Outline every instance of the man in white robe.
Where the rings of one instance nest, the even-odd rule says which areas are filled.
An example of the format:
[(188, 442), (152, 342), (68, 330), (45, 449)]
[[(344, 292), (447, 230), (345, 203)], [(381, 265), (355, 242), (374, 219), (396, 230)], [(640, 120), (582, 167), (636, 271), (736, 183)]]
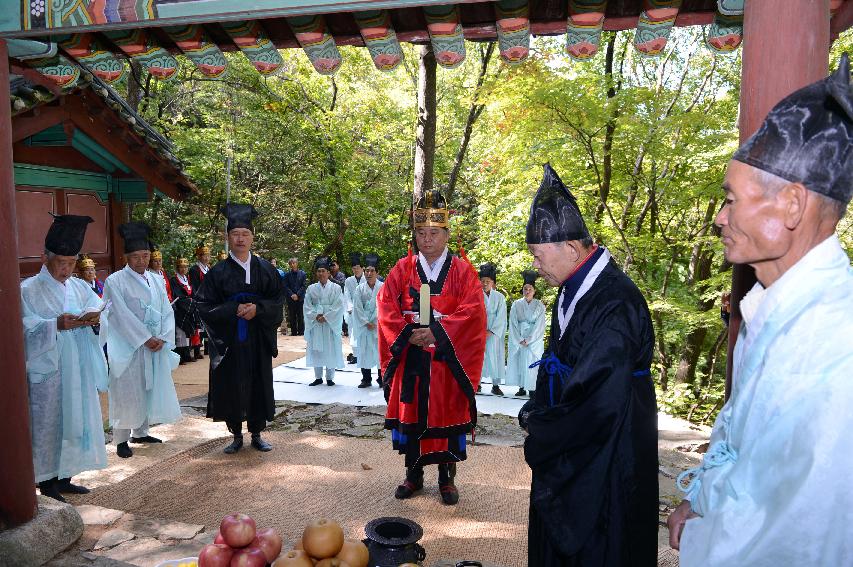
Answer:
[(315, 379), (309, 386), (316, 386), (323, 383), (323, 369), (325, 368), (326, 385), (335, 386), (334, 377), (336, 368), (343, 368), (344, 364), (342, 348), (342, 329), (344, 306), (342, 287), (330, 279), (330, 261), (328, 257), (321, 257), (315, 262), (317, 282), (307, 288), (303, 306), (305, 326), (306, 354), (306, 366), (314, 368)]
[(353, 320), (353, 296), (357, 287), (364, 281), (364, 271), (362, 263), (362, 254), (359, 252), (354, 252), (350, 254), (350, 259), (353, 275), (346, 278), (343, 291), (346, 310), (344, 314), (344, 320), (349, 330), (350, 346), (352, 350), (351, 354), (347, 356), (347, 362), (353, 364), (357, 364), (359, 355), (358, 344), (358, 334), (352, 330)]
[(513, 302), (510, 311), (509, 322), (508, 358), (506, 384), (518, 386), (517, 396), (529, 395), (533, 398), (539, 368), (529, 368), (532, 364), (540, 360), (544, 351), (544, 334), (546, 322), (545, 307), (541, 301), (535, 298), (535, 281), (538, 274), (534, 271), (524, 271), (522, 275), (524, 280), (522, 291), (523, 297)]
[(383, 284), (377, 280), (377, 273), (379, 258), (375, 253), (365, 255), (364, 280), (354, 291), (352, 296), (353, 310), (351, 318), (351, 336), (357, 337), (359, 348), (358, 364), (362, 373), (362, 380), (358, 388), (369, 388), (372, 382), (371, 369), (377, 367), (377, 384), (382, 387), (381, 373), (379, 371), (380, 362), (378, 348), (377, 302), (376, 298)]
[[(102, 418), (97, 390), (105, 391), (107, 387), (107, 369), (103, 351), (92, 328), (98, 321), (97, 313), (102, 302), (85, 280), (71, 277), (88, 224), (94, 221), (89, 216), (62, 215), (56, 217), (46, 237), (41, 272), (21, 283), (21, 294), (32, 438), (32, 448), (35, 478), (42, 494), (64, 502), (61, 493), (86, 494), (88, 489), (71, 483), (71, 477), (83, 471), (106, 468), (107, 463)], [(87, 311), (92, 313), (91, 318), (78, 319)]]
[(107, 277), (104, 288), (104, 300), (112, 303), (106, 319), (107, 325), (102, 325), (100, 337), (107, 342), (110, 375), (109, 396), (109, 417), (118, 456), (126, 459), (134, 454), (127, 443), (161, 443), (160, 439), (149, 435), (149, 426), (156, 423), (173, 423), (180, 419), (181, 413), (171, 373), (178, 365), (180, 357), (171, 350), (175, 347), (175, 320), (162, 277), (147, 270), (150, 258), (150, 229), (143, 223), (127, 223), (118, 228), (125, 242), (125, 259), (128, 265)]
[(506, 301), (505, 296), (495, 289), (496, 281), (496, 267), (489, 262), (480, 266), (479, 274), (483, 290), (487, 319), (486, 327), (487, 335), (485, 355), (482, 374), (482, 378), (490, 380), (492, 384), (491, 393), (502, 397), (503, 393), (500, 387), (505, 377), (505, 341), (507, 321)]
[(853, 100), (848, 59), (845, 54), (835, 75), (794, 92), (775, 106), (757, 132), (735, 153), (724, 178), (725, 204), (717, 216), (726, 258), (730, 263), (753, 265), (758, 282), (739, 303), (742, 319), (734, 354), (731, 395), (715, 422), (709, 447), (701, 465), (680, 475), (677, 482), (687, 497), (669, 518), (670, 544), (679, 549), (682, 567), (748, 565), (753, 567), (818, 566), (850, 565), (853, 555), (853, 496), (845, 477), (853, 464), (853, 270), (835, 232), (853, 192)]

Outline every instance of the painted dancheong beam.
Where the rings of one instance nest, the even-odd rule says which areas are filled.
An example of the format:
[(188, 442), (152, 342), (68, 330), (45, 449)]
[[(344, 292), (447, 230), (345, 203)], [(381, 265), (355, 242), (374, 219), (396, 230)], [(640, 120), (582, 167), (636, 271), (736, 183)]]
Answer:
[(743, 39), (743, 11), (744, 7), (743, 0), (718, 0), (718, 9), (715, 15), (714, 21), (708, 28), (706, 35), (706, 44), (709, 49), (722, 54), (731, 53), (739, 47)]
[(358, 26), (363, 39), (376, 68), (382, 71), (389, 71), (395, 69), (403, 59), (403, 52), (392, 25), (389, 12), (382, 10), (352, 13)]
[(283, 66), (283, 59), (260, 24), (256, 21), (223, 23), (222, 27), (228, 34), (243, 54), (261, 75), (270, 75), (275, 73)]
[(608, 0), (569, 0), (569, 14), (567, 26), (567, 52), (572, 59), (583, 61), (593, 58), (598, 51), (605, 13)]
[(108, 83), (112, 83), (119, 80), (124, 76), (126, 68), (123, 60), (111, 52), (106, 50), (94, 34), (75, 34), (56, 38), (60, 48), (66, 53), (102, 80)]
[(454, 4), (444, 6), (432, 6), (423, 8), (434, 53), (438, 64), (447, 69), (455, 68), (462, 64), (466, 54), (462, 27), (458, 7)]
[(342, 58), (333, 38), (329, 33), (324, 16), (305, 16), (287, 18), (288, 23), (301, 47), (317, 72), (323, 75), (334, 75), (342, 64)]
[(643, 10), (640, 15), (634, 38), (634, 46), (640, 54), (647, 56), (657, 56), (661, 54), (667, 43), (669, 35), (673, 26), (682, 2), (681, 0), (643, 0)]
[(146, 31), (140, 29), (111, 32), (104, 32), (105, 36), (111, 41), (124, 53), (133, 60), (139, 63), (143, 69), (159, 79), (169, 81), (177, 75), (178, 63), (174, 57), (156, 43)]
[(176, 26), (164, 28), (166, 32), (185, 56), (207, 77), (216, 78), (224, 76), (227, 70), (227, 60), (216, 44), (211, 41), (201, 26), (191, 25), (189, 26)]
[(81, 71), (80, 67), (63, 54), (60, 53), (52, 57), (27, 61), (27, 64), (44, 76), (55, 83), (63, 89), (71, 89), (76, 85), (80, 77)]
[(499, 0), (495, 3), (496, 25), (499, 51), (502, 59), (505, 63), (512, 65), (520, 63), (529, 56), (530, 33), (529, 6), (527, 0)]

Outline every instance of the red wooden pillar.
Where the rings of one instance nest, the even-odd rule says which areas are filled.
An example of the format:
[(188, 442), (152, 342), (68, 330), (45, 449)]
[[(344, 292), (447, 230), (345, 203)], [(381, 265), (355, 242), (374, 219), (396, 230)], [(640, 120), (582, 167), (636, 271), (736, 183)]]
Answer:
[[(741, 93), (740, 98), (740, 141), (744, 141), (758, 129), (767, 114), (777, 102), (792, 92), (827, 75), (830, 40), (830, 23), (829, 0), (753, 0), (745, 3)], [(753, 269), (747, 265), (735, 265), (732, 274), (731, 316), (729, 326), (729, 350), (726, 385), (726, 396), (730, 393), (733, 352), (741, 320), (739, 302), (756, 281)]]
[(10, 528), (30, 521), (35, 515), (36, 509), (34, 472), (32, 459), (27, 379), (26, 378), (20, 298), (20, 280), (18, 260), (14, 177), (8, 52), (6, 42), (0, 38), (0, 242), (4, 243), (0, 248), (0, 303), (3, 307), (3, 324), (0, 328), (0, 357), (3, 367), (0, 377), (0, 429), (3, 439), (0, 443), (0, 530)]

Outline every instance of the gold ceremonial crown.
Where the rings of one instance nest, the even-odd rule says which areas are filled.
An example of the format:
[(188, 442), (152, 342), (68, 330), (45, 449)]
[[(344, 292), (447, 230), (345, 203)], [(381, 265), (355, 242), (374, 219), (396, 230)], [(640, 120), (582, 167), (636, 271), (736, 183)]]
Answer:
[(176, 266), (188, 266), (189, 264), (188, 260), (185, 258), (178, 258), (176, 261)]
[(195, 253), (196, 257), (207, 254), (210, 254), (210, 250), (209, 247), (202, 244), (201, 244), (196, 248)]
[(89, 268), (95, 268), (96, 266), (95, 262), (86, 254), (82, 254), (78, 261), (78, 269), (82, 270)]
[(162, 254), (159, 250), (155, 250), (151, 252), (150, 257), (151, 260), (161, 260), (163, 259)]
[(225, 260), (228, 258), (228, 254), (223, 250), (219, 252), (218, 256), (218, 260)]
[(448, 215), (449, 213), (445, 199), (438, 190), (430, 190), (425, 193), (418, 202), (413, 214), (414, 227), (435, 227), (448, 228)]

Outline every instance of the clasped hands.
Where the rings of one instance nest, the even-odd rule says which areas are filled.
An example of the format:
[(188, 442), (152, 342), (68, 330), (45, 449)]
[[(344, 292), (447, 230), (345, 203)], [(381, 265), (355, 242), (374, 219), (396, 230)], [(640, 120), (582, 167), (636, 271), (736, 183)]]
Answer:
[(144, 344), (150, 351), (155, 352), (160, 351), (165, 343), (163, 340), (157, 338), (153, 336), (147, 340)]
[(409, 339), (409, 343), (426, 348), (437, 341), (431, 329), (427, 327), (422, 328), (418, 328), (413, 331)]
[(254, 318), (256, 314), (256, 305), (252, 303), (243, 303), (238, 305), (236, 316), (246, 320), (250, 320)]

